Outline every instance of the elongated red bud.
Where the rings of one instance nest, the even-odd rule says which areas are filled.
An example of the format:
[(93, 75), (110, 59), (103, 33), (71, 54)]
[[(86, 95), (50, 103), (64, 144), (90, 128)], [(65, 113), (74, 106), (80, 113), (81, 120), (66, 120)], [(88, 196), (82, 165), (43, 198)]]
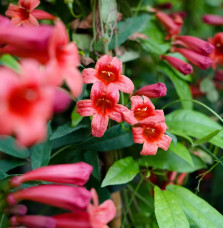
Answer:
[(208, 57), (197, 53), (191, 50), (186, 49), (182, 48), (173, 48), (174, 53), (175, 52), (178, 52), (184, 56), (188, 61), (200, 68), (204, 70), (207, 69), (212, 65), (213, 61)]
[(138, 95), (143, 96), (143, 95), (148, 97), (149, 98), (157, 98), (161, 97), (166, 96), (167, 90), (166, 85), (164, 83), (160, 83), (159, 81), (159, 83), (148, 85), (143, 87), (137, 91), (133, 94), (131, 95), (133, 96)]
[(202, 17), (204, 23), (212, 25), (218, 25), (216, 26), (220, 25), (223, 25), (223, 17), (218, 15), (214, 15), (209, 14), (205, 15)]
[(25, 215), (27, 212), (27, 207), (25, 205), (19, 204), (17, 204), (6, 208), (5, 211), (5, 213), (9, 214), (20, 215)]
[(56, 228), (56, 220), (51, 217), (45, 216), (40, 216), (31, 215), (27, 216), (15, 216), (11, 217), (10, 222), (12, 226), (17, 226), (21, 224), (27, 227), (44, 228)]
[(166, 60), (171, 66), (183, 74), (186, 75), (193, 73), (193, 67), (189, 64), (175, 57), (169, 56), (162, 56), (162, 58)]
[(43, 181), (47, 181), (56, 183), (67, 184), (72, 184), (80, 186), (83, 186), (88, 180), (91, 174), (93, 168), (92, 166), (88, 164), (83, 162), (78, 162), (80, 163), (72, 164), (68, 164), (54, 165), (38, 168), (20, 176), (14, 177), (12, 178), (10, 182), (11, 186), (16, 187), (27, 181), (36, 181), (34, 180)]
[(210, 43), (201, 39), (191, 36), (179, 36), (175, 39), (178, 41), (179, 40), (183, 46), (201, 54), (208, 55), (214, 51), (214, 46)]

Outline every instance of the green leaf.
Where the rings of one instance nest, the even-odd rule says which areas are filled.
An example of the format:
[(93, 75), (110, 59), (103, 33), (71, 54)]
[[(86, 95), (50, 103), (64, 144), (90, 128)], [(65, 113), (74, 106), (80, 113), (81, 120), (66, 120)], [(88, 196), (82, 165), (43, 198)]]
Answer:
[(159, 65), (159, 69), (160, 71), (168, 76), (174, 85), (175, 88), (178, 95), (180, 99), (189, 100), (189, 101), (184, 101), (181, 102), (184, 109), (192, 109), (193, 105), (192, 101), (190, 101), (192, 99), (192, 97), (190, 89), (188, 83), (178, 77), (175, 71), (171, 69), (171, 68), (167, 63), (162, 61)]
[(88, 151), (84, 153), (84, 158), (85, 162), (93, 166), (93, 169), (92, 174), (96, 179), (100, 181), (101, 180), (100, 173), (100, 167), (99, 163), (98, 152), (96, 151)]
[(116, 22), (117, 18), (117, 5), (116, 0), (104, 0), (100, 1), (100, 15), (101, 19), (105, 25), (106, 24), (109, 27), (111, 28)]
[(1, 159), (0, 162), (0, 170), (4, 172), (8, 172), (10, 170), (23, 165), (26, 163), (24, 160), (14, 159)]
[(187, 189), (181, 186), (169, 185), (168, 187), (167, 185), (167, 190), (173, 193), (182, 207), (188, 217), (198, 225), (198, 227), (203, 228), (218, 228), (222, 227), (223, 221), (223, 216), (215, 209), (211, 206), (205, 201), (199, 197), (197, 196)]
[[(166, 115), (165, 119), (170, 131), (174, 130), (178, 131), (182, 131), (190, 136), (197, 138), (201, 138), (206, 136), (211, 133), (217, 130), (221, 130), (222, 129), (221, 125), (202, 113), (196, 111), (188, 110), (178, 110)], [(222, 138), (223, 136), (222, 132), (220, 132), (212, 138), (211, 137), (208, 141), (213, 144), (221, 148), (223, 148), (223, 140)]]
[(162, 228), (189, 228), (189, 224), (187, 219), (182, 209), (175, 198), (174, 194), (170, 192), (165, 191), (161, 191), (156, 185), (154, 189), (155, 197), (154, 195), (155, 201), (155, 213), (159, 227)]
[(86, 128), (89, 126), (85, 123), (83, 123), (78, 125), (74, 127), (72, 127), (70, 123), (66, 123), (66, 124), (59, 126), (53, 133), (50, 137), (50, 140), (54, 140), (61, 137), (71, 133), (80, 129), (81, 128)]
[[(36, 145), (31, 148), (31, 165), (32, 169), (36, 169), (42, 166), (44, 166), (48, 165), (50, 158), (52, 147), (52, 141), (49, 140), (49, 135), (45, 142)], [(51, 133), (51, 128), (49, 124), (48, 126), (48, 135), (52, 134)]]
[(83, 118), (80, 114), (76, 112), (77, 107), (75, 105), (75, 107), (72, 112), (71, 116), (72, 124), (71, 123), (72, 127), (73, 127), (77, 126), (81, 121)]
[(192, 144), (193, 144), (193, 140), (186, 134), (180, 130), (168, 129), (168, 131), (175, 135), (182, 137), (186, 139)]
[(10, 55), (6, 54), (5, 53), (2, 57), (1, 55), (0, 61), (0, 65), (2, 64), (7, 66), (12, 69), (16, 71), (19, 71), (20, 67), (19, 63), (17, 62), (15, 58)]
[(124, 184), (129, 182), (137, 175), (139, 171), (139, 167), (137, 162), (131, 157), (126, 157), (115, 162), (109, 169), (102, 183), (101, 187), (104, 187), (109, 185), (113, 185)]
[(148, 167), (150, 166), (157, 169), (161, 169), (166, 170), (180, 172), (180, 173), (187, 172), (185, 173), (193, 172), (195, 171), (206, 167), (204, 163), (196, 156), (192, 154), (191, 155), (194, 166), (191, 165), (186, 161), (171, 151), (169, 149), (168, 151), (158, 150), (158, 153), (154, 156), (144, 156), (139, 159), (139, 165)]
[(197, 145), (205, 143), (209, 141), (220, 132), (223, 130), (216, 130), (202, 137), (196, 141), (194, 142), (194, 146)]
[(172, 141), (174, 146), (176, 146), (177, 142), (177, 137), (173, 134), (168, 131), (164, 132), (169, 136), (171, 137)]
[(27, 149), (23, 149), (19, 148), (16, 146), (14, 138), (10, 137), (4, 137), (6, 138), (1, 138), (0, 141), (0, 151), (1, 151), (7, 154), (15, 157), (24, 159), (25, 158), (29, 157), (29, 151)]
[(91, 42), (92, 38), (92, 37), (86, 34), (81, 34), (73, 33), (72, 36), (72, 40), (77, 44), (78, 48), (84, 50), (88, 50), (90, 47)]
[(169, 150), (170, 150), (186, 161), (192, 166), (194, 166), (193, 161), (191, 157), (191, 155), (187, 148), (182, 144), (180, 142), (176, 142), (178, 143), (174, 146), (172, 142), (169, 148)]
[(125, 51), (123, 55), (122, 53), (122, 55), (118, 57), (123, 63), (126, 62), (128, 62), (136, 59), (139, 58), (140, 54), (139, 56), (139, 52), (132, 50), (127, 50), (129, 51)]
[(4, 172), (0, 170), (0, 180), (4, 179), (5, 178), (9, 176)]
[[(121, 125), (115, 125), (107, 130), (104, 136), (100, 138), (91, 137), (83, 142), (79, 144), (79, 148), (83, 149), (99, 151), (103, 152), (104, 151), (108, 151), (125, 148), (126, 147), (128, 147), (134, 144), (132, 137), (131, 128), (123, 129)], [(130, 125), (125, 124), (128, 126)]]
[[(143, 15), (138, 16), (126, 19), (127, 20), (118, 23), (117, 27), (118, 31), (117, 36), (117, 45), (118, 47), (122, 44), (127, 40), (129, 36), (136, 32), (140, 32), (146, 25), (146, 24), (151, 18), (151, 16), (147, 14), (143, 14)], [(116, 39), (114, 35), (110, 43), (109, 44), (109, 50), (111, 50), (115, 48), (116, 46)]]

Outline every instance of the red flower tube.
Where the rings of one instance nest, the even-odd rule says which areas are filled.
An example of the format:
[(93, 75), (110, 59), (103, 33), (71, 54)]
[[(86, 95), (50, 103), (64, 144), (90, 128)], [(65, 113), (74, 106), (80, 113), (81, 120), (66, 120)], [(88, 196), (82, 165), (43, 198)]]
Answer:
[(56, 183), (71, 184), (82, 186), (87, 182), (93, 169), (91, 165), (88, 164), (83, 162), (78, 162), (80, 163), (72, 164), (66, 164), (54, 165), (38, 168), (20, 176), (14, 177), (12, 178), (10, 182), (11, 186), (16, 187), (20, 185), (25, 182), (30, 181), (38, 180), (41, 181), (47, 181)]
[(11, 205), (13, 205), (22, 200), (29, 200), (34, 201), (53, 206), (58, 207), (72, 211), (76, 209), (85, 209), (88, 205), (90, 201), (91, 197), (91, 195), (89, 191), (82, 187), (78, 187), (58, 185), (39, 185), (41, 186), (37, 186), (28, 188), (15, 192), (9, 194), (7, 198), (7, 202)]
[(93, 114), (92, 124), (91, 122), (92, 130), (92, 135), (95, 137), (102, 137), (106, 131), (109, 119), (109, 118), (114, 120), (118, 122), (122, 122), (123, 121), (122, 112), (127, 111), (129, 110), (124, 106), (119, 104), (118, 105), (119, 97), (119, 92), (117, 86), (112, 83), (107, 86), (106, 86), (101, 82), (95, 82), (91, 90), (90, 100), (82, 100), (77, 102), (77, 113), (78, 113), (82, 116), (92, 116)]
[(38, 216), (32, 215), (28, 215), (26, 216), (15, 216), (11, 217), (10, 222), (11, 225), (14, 226), (19, 226), (21, 224), (28, 228), (56, 228), (56, 220), (51, 217), (45, 216)]
[(137, 91), (135, 93), (134, 92), (132, 96), (138, 95), (143, 96), (145, 96), (149, 98), (157, 98), (161, 97), (166, 96), (167, 92), (167, 89), (165, 84), (159, 82), (159, 83), (148, 85), (141, 88)]
[(187, 48), (204, 55), (208, 55), (214, 51), (214, 46), (210, 43), (198, 38), (191, 36), (178, 36), (176, 39), (176, 41), (181, 41), (181, 45), (182, 45)]
[(205, 15), (202, 17), (204, 23), (212, 25), (218, 25), (216, 26), (220, 25), (223, 25), (223, 17), (218, 15), (214, 15), (209, 14)]
[(97, 62), (95, 66), (95, 69), (91, 68), (84, 69), (82, 73), (83, 78), (85, 84), (94, 83), (98, 80), (106, 85), (112, 84), (111, 83), (116, 85), (119, 90), (130, 94), (132, 93), (134, 89), (134, 85), (130, 79), (122, 74), (122, 64), (121, 60), (120, 60), (115, 57), (107, 56), (109, 55), (103, 55)]
[(174, 68), (180, 72), (185, 75), (193, 73), (193, 67), (189, 64), (175, 57), (169, 56), (162, 56), (162, 59), (164, 59)]
[(200, 68), (204, 70), (207, 69), (212, 65), (213, 61), (208, 57), (197, 53), (191, 50), (186, 49), (182, 48), (173, 48), (174, 53), (175, 52), (178, 52), (184, 56), (188, 61)]

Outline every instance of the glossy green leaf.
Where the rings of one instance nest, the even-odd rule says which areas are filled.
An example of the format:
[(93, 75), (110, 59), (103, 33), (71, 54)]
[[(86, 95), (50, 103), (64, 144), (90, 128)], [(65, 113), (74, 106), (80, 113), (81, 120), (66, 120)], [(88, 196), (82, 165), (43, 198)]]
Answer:
[[(132, 137), (132, 133), (130, 128), (123, 129), (121, 125), (115, 125), (107, 130), (104, 136), (100, 138), (91, 137), (80, 144), (79, 143), (79, 148), (89, 150), (94, 150), (103, 152), (104, 151), (108, 151), (125, 148), (126, 147), (128, 147), (134, 144)], [(126, 126), (128, 126), (127, 123)]]
[(181, 102), (184, 109), (192, 109), (193, 105), (192, 101), (190, 101), (192, 98), (191, 92), (189, 87), (188, 83), (183, 80), (177, 76), (176, 72), (173, 70), (171, 68), (166, 62), (160, 62), (159, 66), (159, 70), (166, 75), (167, 75), (174, 85), (175, 88), (178, 95), (180, 99), (185, 100), (189, 100), (187, 101), (183, 101)]
[(15, 58), (10, 55), (6, 54), (4, 55), (2, 55), (0, 59), (0, 65), (2, 64), (7, 66), (12, 69), (16, 71), (19, 71), (20, 67), (19, 63), (17, 62)]
[(171, 137), (172, 141), (174, 146), (176, 146), (177, 142), (178, 141), (176, 136), (168, 131), (164, 132), (169, 136)]
[(189, 228), (189, 224), (185, 214), (175, 197), (173, 193), (165, 191), (161, 191), (157, 186), (154, 188), (155, 208), (155, 213), (158, 224), (160, 228)]
[(190, 153), (186, 147), (182, 144), (179, 142), (178, 141), (174, 147), (173, 143), (172, 142), (169, 148), (169, 150), (170, 150), (186, 161), (192, 166), (194, 166), (192, 158)]
[(192, 154), (191, 155), (194, 166), (191, 165), (186, 161), (171, 151), (169, 149), (168, 151), (158, 150), (157, 154), (154, 156), (144, 156), (139, 159), (139, 163), (141, 166), (152, 167), (154, 168), (166, 170), (180, 172), (180, 173), (187, 172), (185, 173), (193, 172), (195, 171), (206, 167), (204, 163), (196, 156)]
[(175, 135), (182, 137), (185, 139), (187, 139), (192, 145), (193, 143), (193, 141), (190, 136), (189, 136), (182, 131), (181, 130), (169, 129), (168, 130), (168, 131)]
[(72, 127), (73, 127), (77, 126), (81, 121), (83, 118), (80, 114), (76, 112), (76, 108), (77, 110), (76, 105), (72, 112), (71, 116), (72, 124), (71, 123)]
[(10, 170), (23, 165), (27, 162), (26, 161), (18, 159), (1, 159), (0, 162), (0, 170), (4, 172), (8, 172)]
[(25, 158), (29, 157), (29, 151), (26, 149), (22, 149), (17, 146), (16, 146), (14, 138), (10, 137), (4, 137), (6, 138), (1, 138), (0, 141), (0, 151), (1, 151), (7, 154), (15, 157), (24, 159)]
[(4, 172), (0, 170), (0, 180), (4, 179), (5, 178), (9, 176)]
[(223, 216), (215, 209), (205, 201), (187, 189), (181, 186), (169, 185), (168, 187), (167, 185), (167, 190), (173, 193), (183, 209), (188, 217), (198, 225), (198, 227), (203, 228), (218, 228), (222, 227), (223, 221)]
[(74, 127), (72, 127), (70, 123), (66, 123), (66, 124), (60, 126), (54, 131), (50, 137), (50, 140), (54, 140), (61, 137), (71, 133), (80, 129), (81, 128), (86, 128), (89, 126), (85, 123), (83, 123), (78, 125)]
[(92, 38), (92, 37), (86, 34), (81, 34), (73, 33), (72, 36), (72, 40), (77, 44), (78, 48), (84, 50), (88, 50), (90, 47), (91, 42)]
[[(178, 110), (166, 115), (166, 122), (169, 128), (169, 131), (174, 130), (178, 131), (182, 131), (190, 136), (197, 138), (201, 138), (206, 136), (211, 133), (217, 130), (221, 130), (222, 129), (221, 125), (202, 113), (196, 111), (188, 110)], [(221, 131), (219, 134), (208, 140), (208, 141), (217, 146), (223, 148), (223, 134)]]
[(109, 169), (103, 181), (101, 186), (104, 187), (109, 185), (113, 185), (124, 184), (129, 182), (137, 175), (139, 171), (139, 167), (137, 161), (133, 160), (133, 158), (131, 157), (126, 157), (115, 162)]

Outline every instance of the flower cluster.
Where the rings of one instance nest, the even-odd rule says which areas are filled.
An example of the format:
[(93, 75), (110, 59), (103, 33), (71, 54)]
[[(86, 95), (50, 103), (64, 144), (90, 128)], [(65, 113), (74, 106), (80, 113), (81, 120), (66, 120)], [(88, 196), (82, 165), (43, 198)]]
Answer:
[[(156, 14), (157, 18), (165, 28), (168, 34), (167, 39), (172, 39), (172, 43), (171, 52), (177, 52), (186, 58), (189, 62), (203, 70), (208, 69), (212, 64), (212, 59), (210, 55), (214, 50), (214, 46), (209, 42), (203, 40), (192, 36), (179, 36), (181, 26), (183, 25), (182, 18), (179, 14), (173, 14), (178, 16), (172, 17), (162, 12), (158, 11)], [(165, 60), (173, 67), (180, 72), (185, 75), (193, 73), (193, 68), (190, 64), (183, 61), (182, 60), (170, 55), (162, 55), (161, 59)]]
[[(93, 167), (83, 162), (78, 162), (80, 163), (72, 164), (52, 165), (34, 170), (20, 176), (13, 177), (10, 182), (11, 188), (15, 188), (28, 181), (44, 181), (56, 183), (60, 185), (50, 184), (42, 185), (31, 187), (25, 189), (14, 191), (7, 196), (7, 200), (8, 206), (5, 211), (12, 216), (10, 220), (11, 226), (16, 227), (20, 225), (30, 228), (64, 228), (75, 227), (104, 228), (109, 226), (105, 225), (114, 218), (116, 211), (114, 204), (111, 200), (107, 200), (99, 206), (97, 192), (93, 188), (90, 192), (82, 186), (88, 181)], [(49, 205), (70, 211), (72, 212), (56, 215), (52, 217), (47, 216), (27, 215), (27, 208), (23, 205), (17, 203), (23, 200), (29, 200)], [(89, 202), (93, 198), (93, 205)]]
[(119, 90), (123, 92), (131, 94), (134, 90), (134, 86), (131, 80), (122, 74), (122, 62), (115, 57), (104, 55), (96, 63), (95, 69), (91, 68), (85, 69), (82, 73), (84, 83), (94, 83), (91, 90), (90, 100), (82, 100), (77, 102), (77, 112), (83, 116), (93, 116), (92, 123), (92, 135), (96, 137), (102, 137), (107, 129), (109, 118), (118, 122), (125, 121), (133, 126), (133, 140), (137, 143), (144, 144), (143, 149), (141, 152), (142, 155), (152, 155), (156, 154), (158, 147), (167, 150), (171, 141), (170, 137), (164, 134), (166, 130), (165, 120), (163, 111), (159, 110), (157, 111), (148, 97), (153, 98), (164, 96), (166, 95), (166, 88), (164, 84), (160, 83), (153, 85), (146, 86), (135, 92), (131, 99), (132, 108), (130, 110), (126, 107), (118, 103), (119, 99)]
[[(0, 79), (1, 90), (0, 95), (0, 112), (1, 116), (0, 125), (1, 123), (0, 135), (8, 135), (12, 134), (16, 136), (18, 144), (22, 146), (29, 146), (35, 143), (43, 141), (46, 135), (46, 126), (54, 111), (61, 111), (61, 108), (66, 108), (70, 101), (69, 97), (64, 98), (64, 93), (58, 94), (58, 88), (65, 81), (73, 97), (78, 97), (82, 91), (82, 87), (83, 81), (78, 68), (80, 61), (77, 48), (74, 42), (69, 42), (69, 38), (64, 24), (58, 19), (55, 20), (55, 26), (47, 25), (36, 26), (38, 22), (35, 18), (40, 19), (56, 19), (53, 16), (41, 10), (33, 9), (39, 4), (39, 0), (26, 1), (20, 0), (17, 7), (11, 3), (6, 15), (13, 17), (11, 22), (7, 17), (0, 16), (0, 55), (10, 54), (20, 58), (20, 68), (18, 72), (12, 70), (4, 66), (0, 67), (1, 78)], [(55, 100), (60, 96), (62, 100), (66, 99), (66, 105), (58, 107), (58, 102)]]

